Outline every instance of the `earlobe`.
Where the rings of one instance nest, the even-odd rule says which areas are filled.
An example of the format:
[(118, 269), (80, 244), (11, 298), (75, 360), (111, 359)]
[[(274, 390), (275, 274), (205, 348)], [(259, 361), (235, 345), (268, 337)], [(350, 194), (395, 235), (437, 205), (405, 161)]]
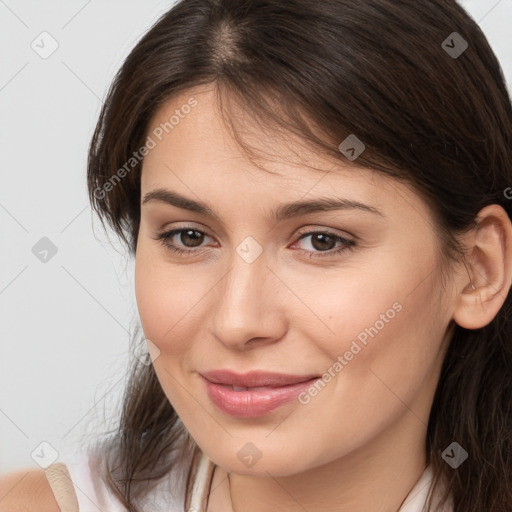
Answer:
[(468, 274), (462, 282), (453, 318), (457, 324), (466, 329), (477, 329), (486, 326), (493, 320), (505, 301), (511, 287), (512, 273), (512, 224), (505, 210), (500, 205), (489, 205), (481, 210), (476, 219), (476, 225), (471, 234), (471, 241), (467, 247), (469, 258)]

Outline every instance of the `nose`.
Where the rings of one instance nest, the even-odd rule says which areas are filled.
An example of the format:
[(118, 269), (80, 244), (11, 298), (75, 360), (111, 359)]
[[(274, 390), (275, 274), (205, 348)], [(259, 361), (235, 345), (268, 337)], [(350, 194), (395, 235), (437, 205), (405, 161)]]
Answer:
[(219, 341), (229, 348), (242, 351), (258, 346), (275, 342), (284, 336), (287, 328), (287, 318), (285, 306), (291, 300), (289, 292), (269, 266), (263, 252), (255, 261), (248, 263), (234, 251), (228, 271), (214, 289), (213, 298), (214, 304), (209, 320), (209, 330)]

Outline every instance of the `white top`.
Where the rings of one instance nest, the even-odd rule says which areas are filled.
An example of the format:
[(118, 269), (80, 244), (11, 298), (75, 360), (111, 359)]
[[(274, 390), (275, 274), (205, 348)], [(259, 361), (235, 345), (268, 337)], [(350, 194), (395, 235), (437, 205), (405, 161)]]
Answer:
[[(100, 478), (97, 463), (88, 454), (83, 454), (76, 459), (65, 464), (70, 476), (78, 504), (79, 512), (96, 512), (100, 511), (119, 512), (127, 511), (110, 492), (106, 485)], [(140, 507), (145, 512), (183, 512), (185, 484), (188, 468), (178, 465), (174, 465), (169, 476), (158, 483), (150, 492), (146, 501)], [(209, 494), (209, 488), (215, 464), (203, 453), (193, 486), (192, 500), (187, 512), (206, 512), (203, 505), (205, 496)], [(398, 512), (424, 512), (426, 502), (431, 493), (432, 469), (429, 465), (411, 490)], [(453, 512), (452, 503), (448, 503), (444, 508), (438, 508), (438, 498), (433, 500), (432, 512)], [(73, 507), (68, 508), (61, 505), (62, 512), (72, 512)], [(48, 479), (52, 481), (51, 474)]]

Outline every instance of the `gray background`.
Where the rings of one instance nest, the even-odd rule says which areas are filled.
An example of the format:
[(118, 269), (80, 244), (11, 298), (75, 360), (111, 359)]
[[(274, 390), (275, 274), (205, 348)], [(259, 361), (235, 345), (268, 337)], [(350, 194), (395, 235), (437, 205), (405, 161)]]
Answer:
[[(109, 83), (122, 61), (143, 33), (174, 2), (150, 0), (56, 1), (0, 0), (0, 224), (0, 473), (24, 467), (48, 464), (55, 451), (59, 460), (72, 459), (93, 434), (108, 428), (122, 389), (129, 352), (128, 333), (138, 318), (133, 287), (133, 264), (114, 235), (106, 236), (88, 204), (85, 176), (86, 150)], [(468, 0), (460, 2), (480, 24), (502, 64), (511, 91), (512, 81), (512, 0)], [(39, 260), (31, 249), (45, 236), (57, 249), (56, 254), (48, 253), (46, 263)], [(45, 59), (37, 53), (51, 50), (51, 44), (58, 44), (56, 51)], [(44, 30), (52, 36), (39, 36)]]

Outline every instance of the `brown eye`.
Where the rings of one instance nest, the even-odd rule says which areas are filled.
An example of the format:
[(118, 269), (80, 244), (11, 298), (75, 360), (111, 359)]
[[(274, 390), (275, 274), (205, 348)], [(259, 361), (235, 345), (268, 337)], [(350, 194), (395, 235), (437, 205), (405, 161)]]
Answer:
[(180, 254), (197, 252), (203, 249), (201, 244), (204, 242), (204, 238), (209, 236), (207, 234), (199, 230), (191, 228), (181, 228), (165, 232), (159, 233), (153, 238), (156, 240), (160, 240), (165, 247), (175, 252)]
[[(297, 243), (306, 238), (310, 238), (309, 244), (312, 248), (302, 248), (302, 252), (305, 252), (309, 258), (327, 257), (340, 254), (346, 251), (354, 250), (356, 245), (356, 241), (345, 238), (333, 233), (327, 232), (317, 232), (319, 231), (303, 233), (298, 239)], [(341, 244), (336, 248), (337, 243)]]
[(204, 233), (196, 230), (187, 229), (185, 230), (181, 230), (179, 240), (187, 247), (195, 247), (200, 246), (204, 238)]
[(311, 239), (311, 245), (316, 249), (320, 251), (328, 250), (333, 249), (336, 244), (335, 238), (327, 234), (321, 233), (315, 233)]

